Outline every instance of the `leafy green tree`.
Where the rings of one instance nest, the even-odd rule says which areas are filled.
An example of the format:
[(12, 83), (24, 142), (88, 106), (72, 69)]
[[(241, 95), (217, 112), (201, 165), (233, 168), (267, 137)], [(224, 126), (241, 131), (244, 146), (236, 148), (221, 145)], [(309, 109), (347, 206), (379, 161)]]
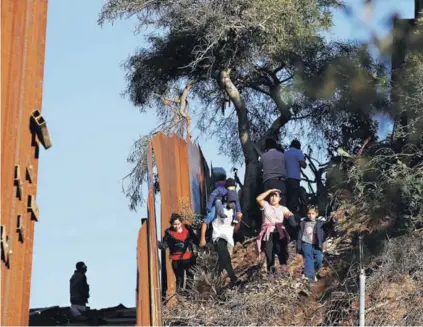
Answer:
[[(232, 161), (244, 163), (246, 168), (242, 204), (246, 222), (251, 221), (255, 212), (254, 199), (260, 183), (259, 157), (267, 137), (278, 138), (282, 130), (292, 123), (305, 123), (309, 134), (325, 139), (330, 146), (329, 152), (340, 145), (349, 150), (369, 136), (374, 137), (376, 125), (372, 118), (374, 111), (386, 105), (385, 94), (379, 90), (386, 85), (384, 66), (374, 62), (364, 46), (339, 42), (327, 43), (322, 34), (332, 26), (331, 9), (343, 5), (337, 0), (162, 0), (108, 0), (99, 16), (99, 25), (122, 18), (136, 17), (138, 29), (149, 27), (154, 31), (147, 35), (147, 46), (141, 48), (127, 60), (125, 66), (128, 84), (125, 92), (132, 102), (144, 112), (149, 108), (157, 110), (159, 118), (170, 114), (163, 102), (163, 98), (179, 97), (189, 86), (189, 97), (201, 102), (192, 113), (199, 117), (196, 127), (202, 132), (219, 137), (221, 153), (231, 156)], [(139, 191), (140, 179), (132, 182), (130, 196)]]

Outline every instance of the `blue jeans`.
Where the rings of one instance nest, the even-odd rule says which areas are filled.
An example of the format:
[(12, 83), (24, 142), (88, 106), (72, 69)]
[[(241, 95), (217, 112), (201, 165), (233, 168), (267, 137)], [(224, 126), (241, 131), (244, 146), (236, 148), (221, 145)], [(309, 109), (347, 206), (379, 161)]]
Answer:
[(310, 280), (308, 281), (314, 282), (316, 272), (318, 272), (322, 266), (323, 256), (322, 250), (315, 245), (310, 244), (303, 241), (302, 245), (302, 249), (304, 261), (304, 275)]
[(209, 211), (206, 217), (203, 221), (204, 223), (209, 224), (215, 219), (216, 215), (216, 210), (215, 206), (213, 206), (210, 211), (210, 213)]
[[(215, 206), (214, 204), (210, 211), (207, 215), (205, 219), (203, 221), (204, 223), (209, 224), (215, 220), (216, 216), (219, 216), (219, 211), (223, 211), (223, 203), (222, 205), (221, 201), (216, 201), (216, 202)], [(233, 219), (234, 221), (236, 218), (236, 214), (235, 210), (233, 210), (234, 214)]]

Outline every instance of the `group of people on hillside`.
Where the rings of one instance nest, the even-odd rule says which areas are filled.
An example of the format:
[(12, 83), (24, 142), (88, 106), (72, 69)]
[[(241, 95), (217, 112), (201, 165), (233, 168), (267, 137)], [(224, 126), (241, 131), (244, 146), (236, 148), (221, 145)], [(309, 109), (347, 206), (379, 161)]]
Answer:
[[(296, 251), (304, 257), (304, 272), (303, 276), (308, 282), (313, 283), (317, 281), (323, 258), (323, 244), (335, 222), (334, 217), (328, 220), (320, 215), (317, 206), (308, 206), (306, 217), (298, 219), (294, 214), (298, 212), (301, 175), (301, 169), (307, 167), (299, 140), (293, 140), (288, 150), (284, 151), (275, 139), (268, 139), (265, 144), (266, 148), (260, 159), (264, 192), (257, 196), (256, 200), (262, 212), (262, 223), (260, 232), (257, 238), (257, 251), (265, 254), (268, 273), (275, 272), (275, 256), (278, 256), (280, 265), (287, 265), (289, 256), (288, 245), (292, 234), (296, 239)], [(159, 243), (159, 248), (164, 249), (169, 248), (172, 265), (176, 277), (177, 291), (184, 290), (184, 275), (186, 274), (186, 288), (190, 289), (194, 276), (193, 269), (196, 263), (196, 259), (193, 250), (194, 244), (202, 247), (206, 246), (206, 231), (211, 224), (212, 230), (212, 242), (218, 254), (219, 273), (225, 270), (230, 280), (229, 288), (237, 285), (238, 280), (231, 263), (231, 257), (234, 246), (234, 233), (239, 229), (242, 222), (242, 213), (234, 179), (230, 178), (226, 179), (226, 174), (215, 177), (216, 185), (208, 200), (207, 206), (208, 214), (202, 222), (199, 236), (194, 232), (190, 225), (185, 224), (181, 216), (174, 212), (170, 220), (171, 227), (166, 230), (163, 241)], [(286, 231), (289, 225), (294, 233)]]
[[(280, 265), (287, 265), (289, 256), (288, 247), (292, 234), (296, 239), (296, 249), (304, 258), (304, 276), (311, 284), (317, 281), (323, 258), (323, 244), (335, 222), (334, 217), (328, 220), (320, 215), (317, 206), (308, 206), (306, 217), (299, 219), (294, 215), (298, 210), (301, 175), (301, 169), (307, 167), (299, 140), (293, 140), (289, 149), (285, 152), (274, 139), (268, 139), (265, 144), (266, 148), (260, 159), (260, 167), (262, 174), (264, 192), (258, 195), (256, 199), (262, 213), (262, 220), (261, 229), (256, 241), (258, 254), (264, 253), (268, 273), (275, 273), (275, 256), (278, 256)], [(213, 227), (211, 238), (218, 256), (219, 275), (224, 269), (230, 279), (229, 287), (237, 286), (238, 280), (232, 265), (231, 258), (234, 246), (234, 233), (238, 231), (242, 222), (242, 212), (234, 178), (226, 178), (226, 173), (215, 176), (216, 186), (208, 198), (207, 209), (208, 213), (202, 222), (199, 236), (189, 224), (184, 223), (182, 216), (176, 213), (171, 214), (170, 225), (159, 245), (160, 250), (169, 249), (172, 266), (176, 279), (176, 288), (178, 292), (192, 287), (196, 259), (193, 249), (193, 244), (202, 247), (206, 246), (206, 233), (209, 227)], [(71, 309), (72, 315), (79, 316), (85, 312), (89, 297), (89, 287), (86, 276), (87, 268), (84, 262), (78, 262), (74, 273), (70, 281)], [(287, 232), (288, 225), (294, 233)]]
[[(288, 245), (292, 235), (296, 238), (296, 251), (304, 257), (304, 272), (303, 277), (311, 283), (316, 282), (322, 265), (323, 255), (323, 244), (336, 221), (334, 217), (328, 220), (320, 215), (317, 206), (308, 206), (306, 216), (299, 219), (293, 214), (298, 212), (301, 175), (301, 169), (307, 167), (299, 140), (293, 140), (288, 150), (284, 151), (274, 139), (268, 139), (265, 144), (266, 148), (260, 159), (260, 167), (262, 174), (264, 192), (258, 195), (256, 199), (262, 214), (262, 220), (261, 229), (256, 241), (258, 254), (264, 253), (269, 274), (275, 272), (275, 256), (278, 256), (280, 265), (287, 265), (289, 256)], [(193, 249), (193, 244), (202, 247), (206, 246), (206, 233), (209, 227), (213, 227), (211, 238), (218, 256), (219, 273), (225, 270), (230, 280), (229, 288), (237, 285), (238, 281), (237, 277), (232, 266), (231, 258), (234, 246), (234, 233), (238, 231), (242, 222), (242, 212), (234, 178), (226, 178), (226, 173), (222, 173), (215, 176), (215, 187), (208, 199), (207, 208), (208, 213), (202, 222), (199, 236), (189, 224), (184, 223), (183, 217), (177, 213), (173, 213), (170, 218), (170, 225), (159, 245), (160, 250), (169, 249), (172, 266), (176, 279), (176, 288), (178, 292), (192, 287), (196, 259)], [(84, 262), (78, 262), (74, 273), (70, 281), (70, 287), (71, 313), (75, 316), (79, 316), (85, 312), (89, 297), (89, 287), (86, 276), (87, 268)], [(293, 233), (287, 232), (287, 227), (291, 227)]]

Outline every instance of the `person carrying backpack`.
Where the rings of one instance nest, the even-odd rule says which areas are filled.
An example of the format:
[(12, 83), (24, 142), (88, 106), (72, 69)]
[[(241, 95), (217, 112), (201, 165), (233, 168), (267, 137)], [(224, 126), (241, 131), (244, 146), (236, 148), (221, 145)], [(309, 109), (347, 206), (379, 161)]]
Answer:
[(201, 228), (200, 247), (206, 247), (206, 240), (205, 236), (209, 224), (211, 224), (213, 229), (212, 236), (212, 241), (216, 249), (218, 256), (219, 274), (224, 270), (226, 271), (230, 279), (230, 288), (234, 287), (238, 282), (238, 279), (235, 274), (231, 261), (231, 257), (234, 245), (234, 232), (238, 230), (241, 224), (242, 216), (238, 216), (238, 223), (234, 226), (233, 219), (234, 211), (229, 203), (234, 201), (236, 199), (231, 199), (231, 193), (226, 197), (224, 198), (223, 209), (220, 216), (218, 213), (216, 216), (208, 216), (203, 220)]

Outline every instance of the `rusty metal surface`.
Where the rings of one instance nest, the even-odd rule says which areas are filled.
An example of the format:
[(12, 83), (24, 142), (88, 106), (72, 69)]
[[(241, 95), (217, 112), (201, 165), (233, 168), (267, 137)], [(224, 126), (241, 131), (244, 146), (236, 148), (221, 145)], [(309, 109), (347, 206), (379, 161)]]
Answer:
[(152, 172), (153, 166), (152, 148), (150, 143), (148, 151), (148, 169), (149, 173), (148, 178), (148, 199), (147, 204), (148, 216), (147, 223), (149, 259), (148, 265), (149, 269), (150, 291), (149, 290), (150, 298), (150, 306), (151, 326), (162, 326), (161, 315), (161, 297), (159, 275), (159, 262), (158, 257), (157, 234), (156, 222), (155, 205), (154, 181)]
[[(1, 147), (2, 150), (1, 163), (2, 190), (1, 195), (1, 224), (5, 226), (11, 251), (8, 268), (2, 260), (1, 265), (1, 325), (28, 325), (29, 299), (32, 262), (34, 223), (27, 211), (27, 199), (29, 194), (36, 196), (38, 161), (35, 155), (38, 146), (33, 139), (30, 127), (30, 118), (32, 111), (36, 108), (41, 109), (47, 9), (47, 0), (29, 0), (25, 1), (1, 0), (2, 54)], [(15, 165), (19, 165), (22, 194), (21, 198), (16, 197), (16, 187), (14, 183), (14, 175)], [(18, 233), (17, 226), (18, 215), (21, 216), (23, 234)], [(26, 168), (32, 166), (32, 181), (26, 179)]]
[(137, 297), (136, 302), (137, 306), (136, 310), (137, 314), (137, 326), (161, 326), (161, 300), (159, 276), (159, 266), (157, 240), (156, 218), (155, 211), (155, 197), (152, 172), (152, 165), (153, 161), (151, 144), (148, 150), (148, 165), (149, 169), (148, 184), (148, 199), (147, 204), (148, 218), (142, 221), (142, 225), (139, 231), (137, 247)]
[(148, 258), (148, 247), (147, 224), (147, 219), (143, 220), (138, 234), (137, 253), (137, 288), (136, 311), (137, 326), (147, 326), (151, 325), (150, 306), (149, 283)]
[[(207, 181), (208, 167), (199, 147), (189, 142), (188, 143), (176, 135), (170, 136), (158, 132), (151, 141), (160, 185), (161, 207), (161, 235), (163, 236), (165, 231), (169, 226), (169, 220), (172, 213), (182, 211), (184, 203), (190, 203), (193, 211), (198, 214), (205, 213), (206, 198), (208, 194), (208, 186)], [(172, 270), (168, 253), (162, 253), (162, 281), (163, 295), (170, 298), (175, 292), (175, 277)]]
[[(188, 175), (187, 154), (185, 143), (184, 141), (175, 136), (168, 136), (159, 132), (151, 141), (153, 148), (157, 170), (159, 176), (161, 203), (161, 235), (163, 236), (165, 231), (169, 226), (169, 220), (172, 213), (180, 211), (181, 207), (181, 200), (185, 199), (191, 203), (191, 194)], [(175, 292), (175, 279), (167, 251), (162, 253), (162, 285), (165, 296), (172, 296)]]

